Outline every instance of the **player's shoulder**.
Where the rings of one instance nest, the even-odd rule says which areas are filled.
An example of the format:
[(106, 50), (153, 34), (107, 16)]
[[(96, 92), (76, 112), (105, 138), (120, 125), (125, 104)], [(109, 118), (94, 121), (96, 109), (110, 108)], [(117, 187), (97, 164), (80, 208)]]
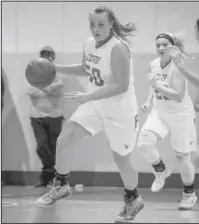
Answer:
[(84, 46), (88, 46), (93, 44), (95, 40), (93, 37), (89, 37), (84, 43)]
[(160, 58), (159, 57), (157, 58), (152, 60), (149, 64), (150, 67), (155, 67), (160, 65)]
[(83, 44), (83, 51), (85, 52), (90, 50), (90, 48), (91, 50), (94, 45), (94, 41), (95, 41), (93, 37), (91, 37), (87, 39)]
[(125, 53), (123, 54), (129, 53), (131, 56), (131, 50), (127, 42), (124, 40), (116, 36), (114, 36), (112, 40), (112, 43), (113, 49), (119, 53)]
[(86, 41), (86, 43), (93, 43), (95, 41), (94, 37), (89, 37)]
[(130, 48), (129, 47), (126, 41), (120, 38), (121, 37), (113, 36), (111, 40), (110, 41), (110, 45), (111, 43), (114, 47), (115, 45), (118, 46), (120, 48), (126, 47)]

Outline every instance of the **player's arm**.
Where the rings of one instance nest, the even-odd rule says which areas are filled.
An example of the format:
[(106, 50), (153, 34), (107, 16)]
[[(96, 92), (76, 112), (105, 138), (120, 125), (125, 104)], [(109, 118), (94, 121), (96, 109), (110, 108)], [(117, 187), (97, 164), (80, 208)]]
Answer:
[(173, 100), (177, 102), (181, 102), (184, 96), (185, 92), (186, 84), (185, 79), (176, 69), (175, 74), (173, 78), (173, 88), (165, 87), (167, 86), (158, 85), (157, 84), (156, 89), (160, 92), (165, 96), (171, 100)]
[(199, 74), (197, 74), (189, 68), (183, 64), (176, 62), (178, 61), (173, 60), (176, 66), (183, 75), (193, 84), (198, 87), (199, 85)]
[(149, 92), (148, 97), (146, 103), (150, 105), (152, 104), (154, 96), (154, 91), (152, 87), (151, 86)]
[[(193, 84), (198, 87), (199, 85), (199, 71), (197, 72), (195, 72), (191, 69), (190, 69), (188, 64), (187, 63), (189, 59), (188, 57), (175, 46), (171, 46), (173, 47), (170, 47), (170, 54), (172, 57), (174, 63), (179, 70), (182, 74), (184, 76)], [(196, 65), (199, 65), (198, 58), (197, 56), (194, 61), (193, 59), (192, 61), (194, 62), (195, 60)]]
[(65, 65), (60, 65), (56, 64), (56, 71), (61, 73), (64, 74), (70, 74), (74, 75), (81, 76), (84, 74), (84, 71), (82, 67), (82, 64)]
[[(147, 104), (151, 106), (151, 105), (153, 101), (154, 95), (154, 91), (152, 87), (150, 87), (148, 97), (146, 103)], [(152, 73), (152, 66), (150, 62), (149, 69), (150, 73)]]
[(97, 100), (112, 97), (123, 93), (127, 91), (128, 89), (130, 77), (130, 53), (126, 46), (123, 44), (116, 44), (112, 50), (111, 55), (111, 67), (114, 78), (114, 82), (105, 87), (100, 88), (93, 92), (88, 95), (88, 101)]
[(73, 75), (82, 76), (87, 76), (87, 73), (85, 71), (85, 65), (86, 57), (84, 52), (83, 51), (82, 61), (83, 62), (79, 64), (67, 65), (63, 65), (55, 64), (56, 70), (56, 71), (61, 73), (64, 74), (71, 75), (69, 74)]
[(141, 107), (141, 109), (144, 113), (149, 112), (150, 109), (153, 104), (154, 92), (154, 91), (151, 86), (150, 88), (147, 100), (146, 101)]

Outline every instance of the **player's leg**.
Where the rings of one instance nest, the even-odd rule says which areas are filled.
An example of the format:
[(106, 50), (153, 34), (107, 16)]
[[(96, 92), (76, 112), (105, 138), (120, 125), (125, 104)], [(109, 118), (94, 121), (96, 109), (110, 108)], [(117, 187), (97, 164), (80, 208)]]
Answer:
[(155, 177), (155, 179), (152, 185), (151, 190), (153, 192), (157, 192), (161, 190), (164, 186), (166, 178), (170, 175), (170, 173), (164, 163), (156, 146), (159, 140), (165, 138), (168, 133), (169, 130), (167, 126), (160, 119), (157, 112), (156, 111), (152, 111), (149, 115), (140, 133), (138, 140), (138, 151), (153, 168)]
[(113, 151), (114, 159), (117, 166), (118, 167), (121, 178), (124, 185), (124, 205), (121, 210), (119, 214), (117, 216), (115, 220), (115, 222), (123, 222), (127, 223), (128, 222), (132, 222), (140, 211), (144, 208), (144, 203), (142, 199), (139, 194), (138, 187), (138, 173), (133, 166), (132, 160), (131, 158), (132, 154), (131, 152), (127, 155), (122, 155), (118, 153)]
[(184, 188), (182, 199), (179, 204), (179, 209), (182, 209), (187, 210), (193, 208), (194, 204), (196, 203), (197, 199), (194, 189), (195, 171), (193, 164), (190, 157), (191, 151), (195, 151), (196, 147), (196, 132), (193, 121), (192, 119), (187, 119), (183, 118), (180, 123), (173, 123), (172, 127), (171, 128), (171, 144), (176, 153), (176, 161), (181, 177)]
[(137, 135), (137, 127), (135, 127), (135, 118), (130, 119), (123, 120), (117, 121), (118, 120), (112, 121), (105, 121), (105, 132), (110, 142), (110, 145), (112, 149), (115, 162), (119, 170), (121, 178), (123, 182), (125, 188), (124, 193), (124, 202), (125, 202), (124, 206), (119, 214), (116, 218), (115, 222), (132, 222), (141, 209), (145, 206), (138, 192), (138, 172), (134, 169), (131, 158), (133, 149), (135, 148), (136, 139)]
[(176, 157), (177, 163), (179, 168), (182, 181), (184, 188), (183, 195), (178, 207), (182, 210), (187, 210), (192, 209), (195, 204), (197, 200), (197, 199), (194, 188), (195, 174), (194, 166), (193, 165), (190, 158), (190, 153), (182, 153), (176, 152)]
[(81, 139), (88, 136), (93, 135), (100, 131), (102, 127), (101, 121), (92, 104), (87, 103), (80, 106), (76, 112), (72, 116), (68, 122), (63, 125), (63, 129), (57, 141), (56, 154), (56, 176), (51, 190), (37, 200), (37, 205), (49, 205), (55, 203), (59, 199), (70, 196), (71, 194), (71, 189), (69, 185), (69, 176), (71, 161), (69, 154), (69, 150), (71, 150), (76, 143)]

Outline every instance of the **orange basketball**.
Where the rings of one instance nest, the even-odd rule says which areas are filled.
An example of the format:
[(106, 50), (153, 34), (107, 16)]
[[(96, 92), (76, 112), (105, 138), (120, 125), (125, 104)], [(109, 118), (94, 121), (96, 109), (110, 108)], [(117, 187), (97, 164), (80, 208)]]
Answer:
[(52, 84), (52, 83), (55, 79), (56, 75), (56, 70), (54, 64), (49, 60), (45, 58), (38, 58), (38, 59), (30, 61), (26, 67), (25, 73), (27, 81), (33, 86), (39, 88), (44, 88)]

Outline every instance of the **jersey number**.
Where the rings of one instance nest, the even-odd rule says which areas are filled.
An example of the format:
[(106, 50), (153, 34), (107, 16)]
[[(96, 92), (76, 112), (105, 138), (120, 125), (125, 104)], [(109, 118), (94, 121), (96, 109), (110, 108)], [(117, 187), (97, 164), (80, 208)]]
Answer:
[[(96, 86), (103, 86), (104, 84), (104, 80), (101, 79), (101, 73), (99, 69), (93, 68), (91, 70), (91, 75), (90, 72), (87, 72), (87, 73), (90, 77), (89, 79), (91, 83), (94, 81)], [(87, 71), (90, 70), (90, 67), (87, 63), (86, 65), (86, 69)]]
[(103, 86), (104, 84), (104, 80), (102, 80), (100, 74), (101, 76), (101, 73), (99, 69), (93, 68), (92, 67), (91, 73), (93, 74), (90, 74), (90, 80), (89, 78), (90, 82), (93, 82), (94, 80), (95, 85), (98, 86)]

